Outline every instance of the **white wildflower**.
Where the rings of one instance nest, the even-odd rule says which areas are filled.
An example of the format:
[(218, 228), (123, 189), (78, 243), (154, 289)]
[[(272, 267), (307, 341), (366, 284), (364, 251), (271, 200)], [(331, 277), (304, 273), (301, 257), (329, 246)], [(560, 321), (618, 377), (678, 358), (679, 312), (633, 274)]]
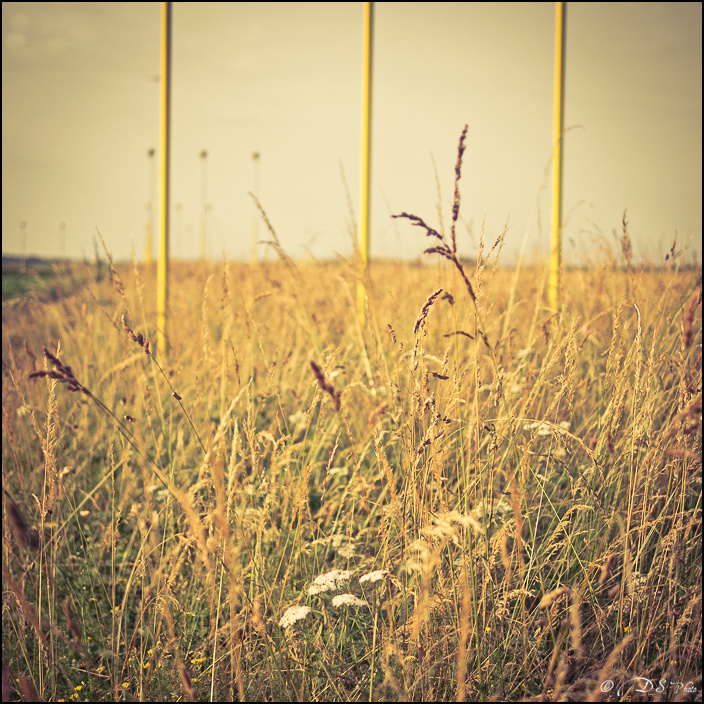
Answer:
[(296, 622), (306, 617), (311, 610), (311, 608), (307, 606), (292, 606), (286, 609), (279, 622), (279, 625), (283, 628), (289, 628)]
[(355, 554), (355, 546), (353, 541), (344, 534), (337, 534), (332, 536), (331, 545), (337, 552), (338, 555), (344, 558), (352, 558)]
[(458, 531), (454, 524), (459, 524), (464, 527), (473, 529), (476, 534), (480, 534), (484, 531), (475, 517), (471, 515), (465, 515), (455, 511), (436, 514), (432, 525), (423, 531), (428, 535), (443, 539), (452, 538)]
[(483, 520), (486, 516), (491, 515), (495, 518), (504, 516), (512, 511), (512, 508), (510, 504), (502, 498), (492, 501), (480, 501), (470, 515), (477, 521)]
[(368, 582), (372, 584), (385, 578), (394, 586), (399, 589), (403, 588), (401, 584), (396, 578), (391, 575), (388, 570), (383, 569), (374, 571), (362, 576), (359, 580), (360, 584)]
[(378, 570), (374, 571), (362, 576), (359, 580), (360, 584), (367, 582), (373, 583), (378, 581), (388, 574), (389, 574), (388, 570)]
[(335, 607), (340, 607), (344, 605), (357, 606), (365, 606), (366, 602), (360, 599), (352, 594), (346, 593), (348, 594), (336, 595), (332, 600), (332, 605)]
[(300, 435), (305, 432), (308, 424), (308, 419), (307, 414), (303, 411), (299, 411), (287, 417), (291, 428), (291, 434), (295, 437)]
[(341, 557), (347, 559), (354, 557), (356, 553), (355, 550), (355, 544), (351, 542), (345, 545), (344, 545), (338, 549), (337, 554)]
[(550, 436), (552, 433), (552, 428), (554, 427), (556, 431), (564, 434), (569, 429), (570, 423), (567, 421), (563, 421), (556, 425), (550, 423), (537, 421), (523, 426), (524, 430), (535, 430), (538, 436)]
[(349, 580), (353, 574), (351, 570), (334, 570), (325, 574), (316, 577), (308, 590), (309, 595), (313, 595), (328, 591), (335, 591), (341, 588), (341, 582)]
[(306, 413), (300, 410), (293, 414), (288, 416), (288, 420), (291, 425), (296, 425), (302, 423), (306, 421)]

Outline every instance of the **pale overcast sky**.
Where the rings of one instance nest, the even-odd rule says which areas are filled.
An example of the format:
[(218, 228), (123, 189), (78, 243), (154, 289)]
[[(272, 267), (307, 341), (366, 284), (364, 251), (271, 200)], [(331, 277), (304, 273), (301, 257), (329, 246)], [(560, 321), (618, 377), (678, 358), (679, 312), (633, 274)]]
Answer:
[[(252, 153), (260, 152), (260, 199), (286, 251), (293, 257), (351, 255), (348, 208), (341, 164), (358, 214), (361, 104), (362, 3), (175, 3), (173, 6), (172, 191), (172, 256), (192, 259), (199, 255), (200, 152), (207, 149), (208, 257), (248, 260), (252, 233)], [(458, 243), (464, 255), (475, 256), (483, 219), (489, 243), (510, 223), (501, 262), (512, 264), (527, 232), (529, 253), (547, 252), (550, 235), (550, 180), (546, 167), (551, 157), (555, 3), (374, 3), (374, 59), (371, 256), (415, 258), (430, 244), (419, 230), (389, 216), (407, 210), (437, 227), (436, 164), (445, 220), (449, 219), (458, 139), (465, 123), (469, 125), (461, 185), (462, 203)], [(148, 149), (158, 147), (160, 3), (2, 3), (2, 253), (21, 253), (21, 221), (26, 221), (27, 254), (60, 255), (60, 222), (65, 223), (67, 257), (92, 256), (96, 226), (117, 260), (144, 256), (149, 193)], [(660, 264), (677, 234), (678, 248), (693, 234), (697, 262), (701, 262), (702, 171), (702, 4), (701, 3), (567, 3), (564, 192), (564, 257), (592, 257), (603, 246), (613, 247), (625, 207), (636, 256)], [(270, 239), (261, 225), (259, 239)]]

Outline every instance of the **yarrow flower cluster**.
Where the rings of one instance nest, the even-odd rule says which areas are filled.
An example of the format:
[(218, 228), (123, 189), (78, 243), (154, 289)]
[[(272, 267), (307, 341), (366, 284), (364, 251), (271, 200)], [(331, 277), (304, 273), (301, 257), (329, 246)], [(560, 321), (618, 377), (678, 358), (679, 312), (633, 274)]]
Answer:
[(339, 556), (345, 558), (352, 558), (355, 554), (355, 546), (353, 540), (344, 535), (339, 534), (332, 536), (331, 545), (336, 551)]
[(329, 591), (336, 591), (342, 588), (341, 583), (350, 579), (353, 573), (351, 570), (333, 570), (315, 578), (308, 589), (308, 594), (313, 595)]
[[(316, 577), (309, 586), (307, 590), (308, 595), (316, 595), (331, 591), (341, 591), (354, 574), (353, 570), (342, 570), (336, 569)], [(288, 629), (298, 621), (304, 619), (311, 611), (311, 607), (296, 605), (286, 609), (280, 619), (278, 624), (283, 628)], [(380, 581), (386, 584), (391, 584), (400, 589), (402, 584), (386, 570), (385, 569), (370, 572), (359, 578), (359, 585), (365, 584), (372, 585)], [(366, 600), (351, 593), (336, 594), (331, 601), (331, 605), (337, 609), (345, 606), (359, 607), (370, 606)]]
[(286, 609), (279, 622), (279, 625), (283, 628), (289, 628), (298, 621), (306, 617), (311, 610), (311, 608), (307, 606), (292, 606)]
[(537, 421), (523, 426), (524, 430), (535, 430), (538, 436), (549, 436), (553, 434), (553, 427), (556, 432), (562, 434), (569, 430), (570, 424), (568, 421), (563, 421), (556, 425), (549, 424), (549, 423)]
[(332, 606), (338, 608), (345, 605), (354, 606), (365, 606), (366, 602), (353, 595), (354, 594), (346, 594), (336, 595), (332, 600)]
[(364, 575), (359, 578), (359, 583), (363, 584), (367, 583), (372, 584), (383, 580), (398, 589), (402, 588), (401, 583), (394, 576), (390, 574), (389, 570), (382, 569), (380, 570), (373, 571)]

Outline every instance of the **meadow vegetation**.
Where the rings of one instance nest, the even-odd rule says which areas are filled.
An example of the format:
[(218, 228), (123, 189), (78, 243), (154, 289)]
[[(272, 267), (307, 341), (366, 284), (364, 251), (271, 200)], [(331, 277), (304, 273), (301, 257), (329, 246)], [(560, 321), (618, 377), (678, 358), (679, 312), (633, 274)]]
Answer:
[(90, 279), (103, 276), (100, 262), (92, 266), (86, 262), (54, 262), (50, 260), (32, 259), (26, 262), (20, 258), (3, 258), (2, 275), (2, 298), (3, 302), (21, 297), (34, 299), (42, 301), (55, 300)]
[(561, 310), (547, 308), (547, 268), (497, 266), (502, 237), (483, 245), (473, 267), (455, 258), (455, 211), (449, 232), (437, 232), (418, 219), (396, 221), (408, 237), (429, 238), (425, 266), (386, 262), (370, 266), (364, 320), (356, 312), (358, 270), (354, 262), (196, 265), (173, 265), (167, 350), (154, 350), (154, 270), (140, 265), (111, 265), (111, 276), (53, 302), (3, 305), (3, 697), (73, 701), (278, 700), (651, 700), (658, 685), (672, 698), (701, 698), (701, 461), (702, 353), (701, 278), (697, 273), (607, 266), (564, 272)]

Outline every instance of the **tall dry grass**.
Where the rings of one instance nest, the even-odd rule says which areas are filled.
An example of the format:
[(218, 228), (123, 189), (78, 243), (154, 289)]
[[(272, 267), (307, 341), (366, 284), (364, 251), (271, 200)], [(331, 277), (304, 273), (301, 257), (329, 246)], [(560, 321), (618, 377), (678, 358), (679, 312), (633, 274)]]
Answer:
[(701, 697), (701, 279), (685, 271), (600, 268), (564, 273), (562, 310), (548, 310), (544, 268), (500, 269), (496, 262), (504, 234), (482, 237), (477, 265), (471, 268), (456, 256), (456, 208), (448, 238), (412, 215), (408, 236), (433, 238), (425, 266), (389, 262), (372, 265), (364, 325), (355, 316), (357, 270), (354, 263), (292, 262), (251, 268), (238, 264), (174, 266), (168, 349), (152, 354), (154, 270), (111, 264), (111, 280), (90, 285), (78, 295), (39, 305), (3, 308), (3, 693), (3, 698), (89, 700), (603, 699), (650, 697), (662, 686), (670, 698)]

